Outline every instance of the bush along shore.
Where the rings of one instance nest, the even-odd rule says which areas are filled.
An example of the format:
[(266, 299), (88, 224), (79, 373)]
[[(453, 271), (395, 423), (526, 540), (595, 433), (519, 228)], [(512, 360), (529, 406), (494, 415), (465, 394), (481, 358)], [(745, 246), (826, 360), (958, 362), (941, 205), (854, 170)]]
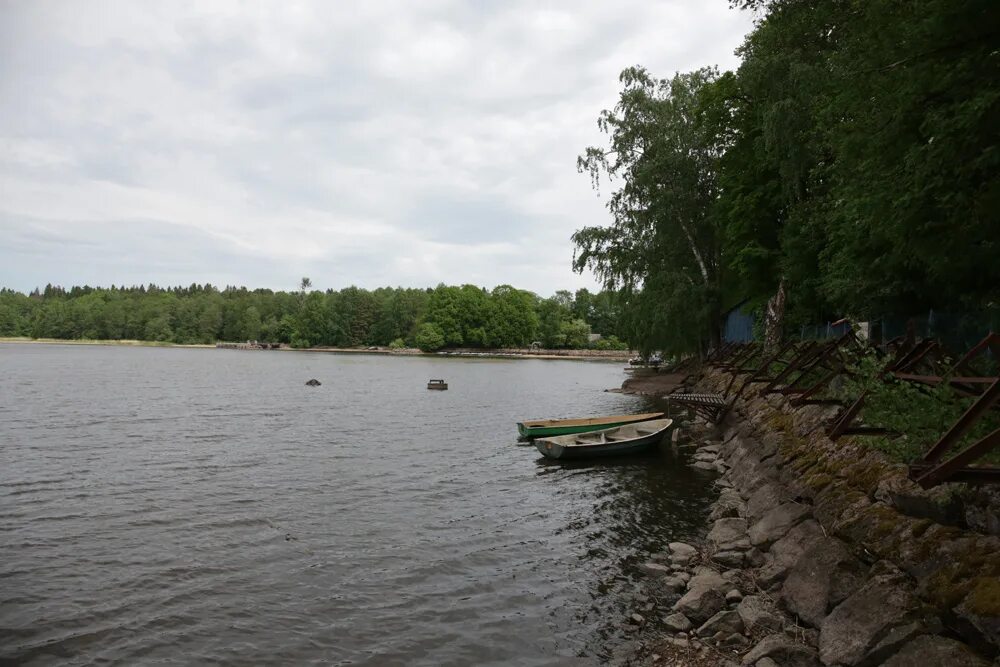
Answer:
[[(724, 425), (685, 424), (673, 444), (691, 450), (693, 466), (718, 473), (719, 496), (711, 509), (709, 532), (699, 544), (672, 543), (642, 566), (647, 597), (655, 601), (626, 620), (643, 638), (635, 653), (621, 662), (646, 665), (713, 665), (818, 667), (849, 666), (989, 667), (997, 657), (1000, 644), (1000, 537), (995, 535), (998, 505), (988, 492), (956, 513), (953, 489), (922, 490), (906, 478), (905, 466), (891, 463), (881, 453), (849, 440), (829, 441), (822, 428), (831, 415), (830, 406), (790, 407), (783, 398), (749, 398), (738, 401)], [(721, 391), (730, 376), (710, 370), (695, 382), (696, 391)]]

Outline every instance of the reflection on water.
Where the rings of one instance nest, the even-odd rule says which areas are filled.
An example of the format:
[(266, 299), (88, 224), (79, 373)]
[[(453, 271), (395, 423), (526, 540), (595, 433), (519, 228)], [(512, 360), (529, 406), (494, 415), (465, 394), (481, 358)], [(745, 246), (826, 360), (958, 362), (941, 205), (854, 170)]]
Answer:
[[(619, 365), (568, 361), (451, 359), (165, 349), (0, 345), (0, 658), (28, 664), (161, 661), (238, 664), (270, 662), (349, 664), (594, 663), (624, 639), (620, 624), (638, 584), (634, 566), (672, 540), (690, 538), (704, 527), (709, 477), (679, 464), (669, 452), (596, 463), (546, 461), (532, 448), (514, 446), (516, 420), (648, 410), (637, 398), (601, 391), (622, 381)], [(449, 392), (426, 391), (430, 376), (448, 380)], [(324, 383), (314, 388), (303, 383), (314, 376)]]

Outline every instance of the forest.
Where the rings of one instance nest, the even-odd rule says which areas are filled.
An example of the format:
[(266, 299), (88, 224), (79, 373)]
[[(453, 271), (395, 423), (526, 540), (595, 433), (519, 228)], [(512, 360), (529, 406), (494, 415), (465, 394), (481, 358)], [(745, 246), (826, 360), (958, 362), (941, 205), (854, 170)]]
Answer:
[[(367, 346), (416, 347), (431, 352), (445, 347), (494, 348), (519, 348), (538, 342), (546, 348), (626, 349), (616, 335), (619, 316), (611, 292), (559, 291), (549, 299), (502, 284), (491, 291), (471, 285), (455, 286), (440, 285), (432, 289), (380, 288), (371, 291), (352, 286), (336, 291), (311, 290), (311, 281), (305, 277), (298, 292), (230, 287), (218, 289), (209, 284), (167, 288), (148, 286), (96, 288), (86, 286), (67, 289), (50, 285), (27, 294), (4, 288), (0, 292), (0, 336), (65, 339), (140, 340), (185, 344), (209, 344), (218, 341), (260, 341), (284, 343), (303, 348), (318, 346), (349, 347)], [(590, 342), (590, 333), (602, 334), (601, 340)]]
[(609, 182), (617, 188), (607, 193), (611, 225), (577, 230), (575, 269), (592, 271), (620, 297), (623, 334), (637, 348), (678, 354), (697, 352), (717, 342), (725, 311), (739, 303), (759, 312), (783, 283), (786, 294), (785, 330), (846, 317), (858, 321), (887, 316), (904, 318), (933, 311), (996, 319), (1000, 299), (1000, 4), (992, 0), (811, 0), (744, 0), (730, 4), (757, 12), (754, 28), (737, 51), (742, 63), (735, 72), (708, 67), (660, 79), (640, 66), (623, 70), (618, 105), (599, 114), (598, 124), (608, 144), (587, 148), (577, 163), (599, 191)]

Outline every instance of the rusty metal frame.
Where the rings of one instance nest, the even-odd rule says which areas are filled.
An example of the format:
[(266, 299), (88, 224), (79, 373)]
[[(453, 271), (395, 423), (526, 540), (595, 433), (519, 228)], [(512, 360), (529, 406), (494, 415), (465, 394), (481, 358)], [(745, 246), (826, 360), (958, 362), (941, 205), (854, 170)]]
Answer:
[(801, 385), (809, 374), (818, 368), (831, 368), (825, 365), (827, 361), (834, 353), (836, 349), (834, 342), (831, 342), (825, 345), (818, 346), (811, 357), (800, 366), (802, 373), (799, 377), (783, 387), (773, 389), (771, 393), (779, 393), (783, 395), (788, 396), (802, 393), (808, 390), (808, 387), (803, 388)]
[(775, 388), (779, 386), (780, 382), (792, 373), (814, 357), (817, 353), (818, 344), (814, 341), (810, 340), (805, 342), (787, 362), (784, 369), (780, 371), (772, 378), (768, 379), (768, 385), (759, 391), (759, 395), (763, 397), (774, 392)]
[(723, 360), (716, 363), (717, 367), (723, 370), (730, 370), (738, 366), (751, 358), (758, 350), (759, 345), (751, 342), (741, 349), (735, 350), (732, 356), (727, 360)]
[(995, 430), (964, 449), (945, 461), (940, 460), (948, 450), (960, 441), (961, 437), (1000, 400), (1000, 377), (998, 377), (977, 399), (944, 435), (932, 446), (918, 463), (910, 468), (910, 476), (924, 488), (929, 488), (952, 478), (958, 473), (969, 474), (970, 470), (987, 476), (995, 474), (991, 471), (1000, 468), (988, 467), (966, 469), (966, 465), (978, 459), (1000, 445), (1000, 429)]
[(939, 362), (943, 350), (939, 342), (934, 339), (927, 338), (919, 341), (905, 352), (893, 359), (887, 366), (886, 370), (890, 372), (897, 371), (904, 372), (914, 370), (928, 358), (932, 358)]
[(885, 436), (894, 437), (900, 435), (895, 430), (883, 427), (866, 425), (862, 423), (855, 423), (856, 418), (864, 406), (867, 393), (866, 390), (837, 416), (827, 429), (827, 434), (830, 439), (835, 441), (840, 437), (846, 435)]
[[(798, 394), (789, 400), (790, 404), (797, 407), (802, 405), (815, 404), (841, 404), (842, 402), (836, 399), (813, 398), (826, 388), (833, 379), (846, 372), (847, 361), (844, 348), (849, 344), (858, 352), (859, 342), (852, 331), (848, 331), (833, 343), (820, 359), (818, 365), (823, 365), (823, 363), (831, 359), (836, 358), (829, 366), (824, 366), (829, 372), (812, 385), (804, 390), (794, 392)], [(782, 391), (786, 396), (793, 392)]]

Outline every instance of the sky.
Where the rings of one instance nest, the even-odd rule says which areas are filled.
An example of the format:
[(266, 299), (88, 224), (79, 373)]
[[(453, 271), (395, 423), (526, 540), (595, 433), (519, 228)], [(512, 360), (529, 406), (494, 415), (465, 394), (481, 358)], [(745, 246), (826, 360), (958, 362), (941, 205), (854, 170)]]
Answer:
[(620, 70), (637, 64), (662, 77), (708, 65), (732, 70), (739, 62), (734, 52), (752, 26), (752, 15), (729, 8), (727, 0), (579, 0), (567, 2), (452, 0), (336, 2), (123, 2), (0, 0), (0, 286), (25, 291), (44, 285), (201, 284), (294, 289), (306, 275), (317, 289), (469, 283), (489, 287), (507, 283), (548, 297), (558, 289), (597, 288), (593, 275), (573, 273), (571, 233), (584, 226), (609, 224), (610, 216), (587, 176), (576, 171), (576, 158), (587, 146), (605, 143), (595, 119), (617, 101)]

